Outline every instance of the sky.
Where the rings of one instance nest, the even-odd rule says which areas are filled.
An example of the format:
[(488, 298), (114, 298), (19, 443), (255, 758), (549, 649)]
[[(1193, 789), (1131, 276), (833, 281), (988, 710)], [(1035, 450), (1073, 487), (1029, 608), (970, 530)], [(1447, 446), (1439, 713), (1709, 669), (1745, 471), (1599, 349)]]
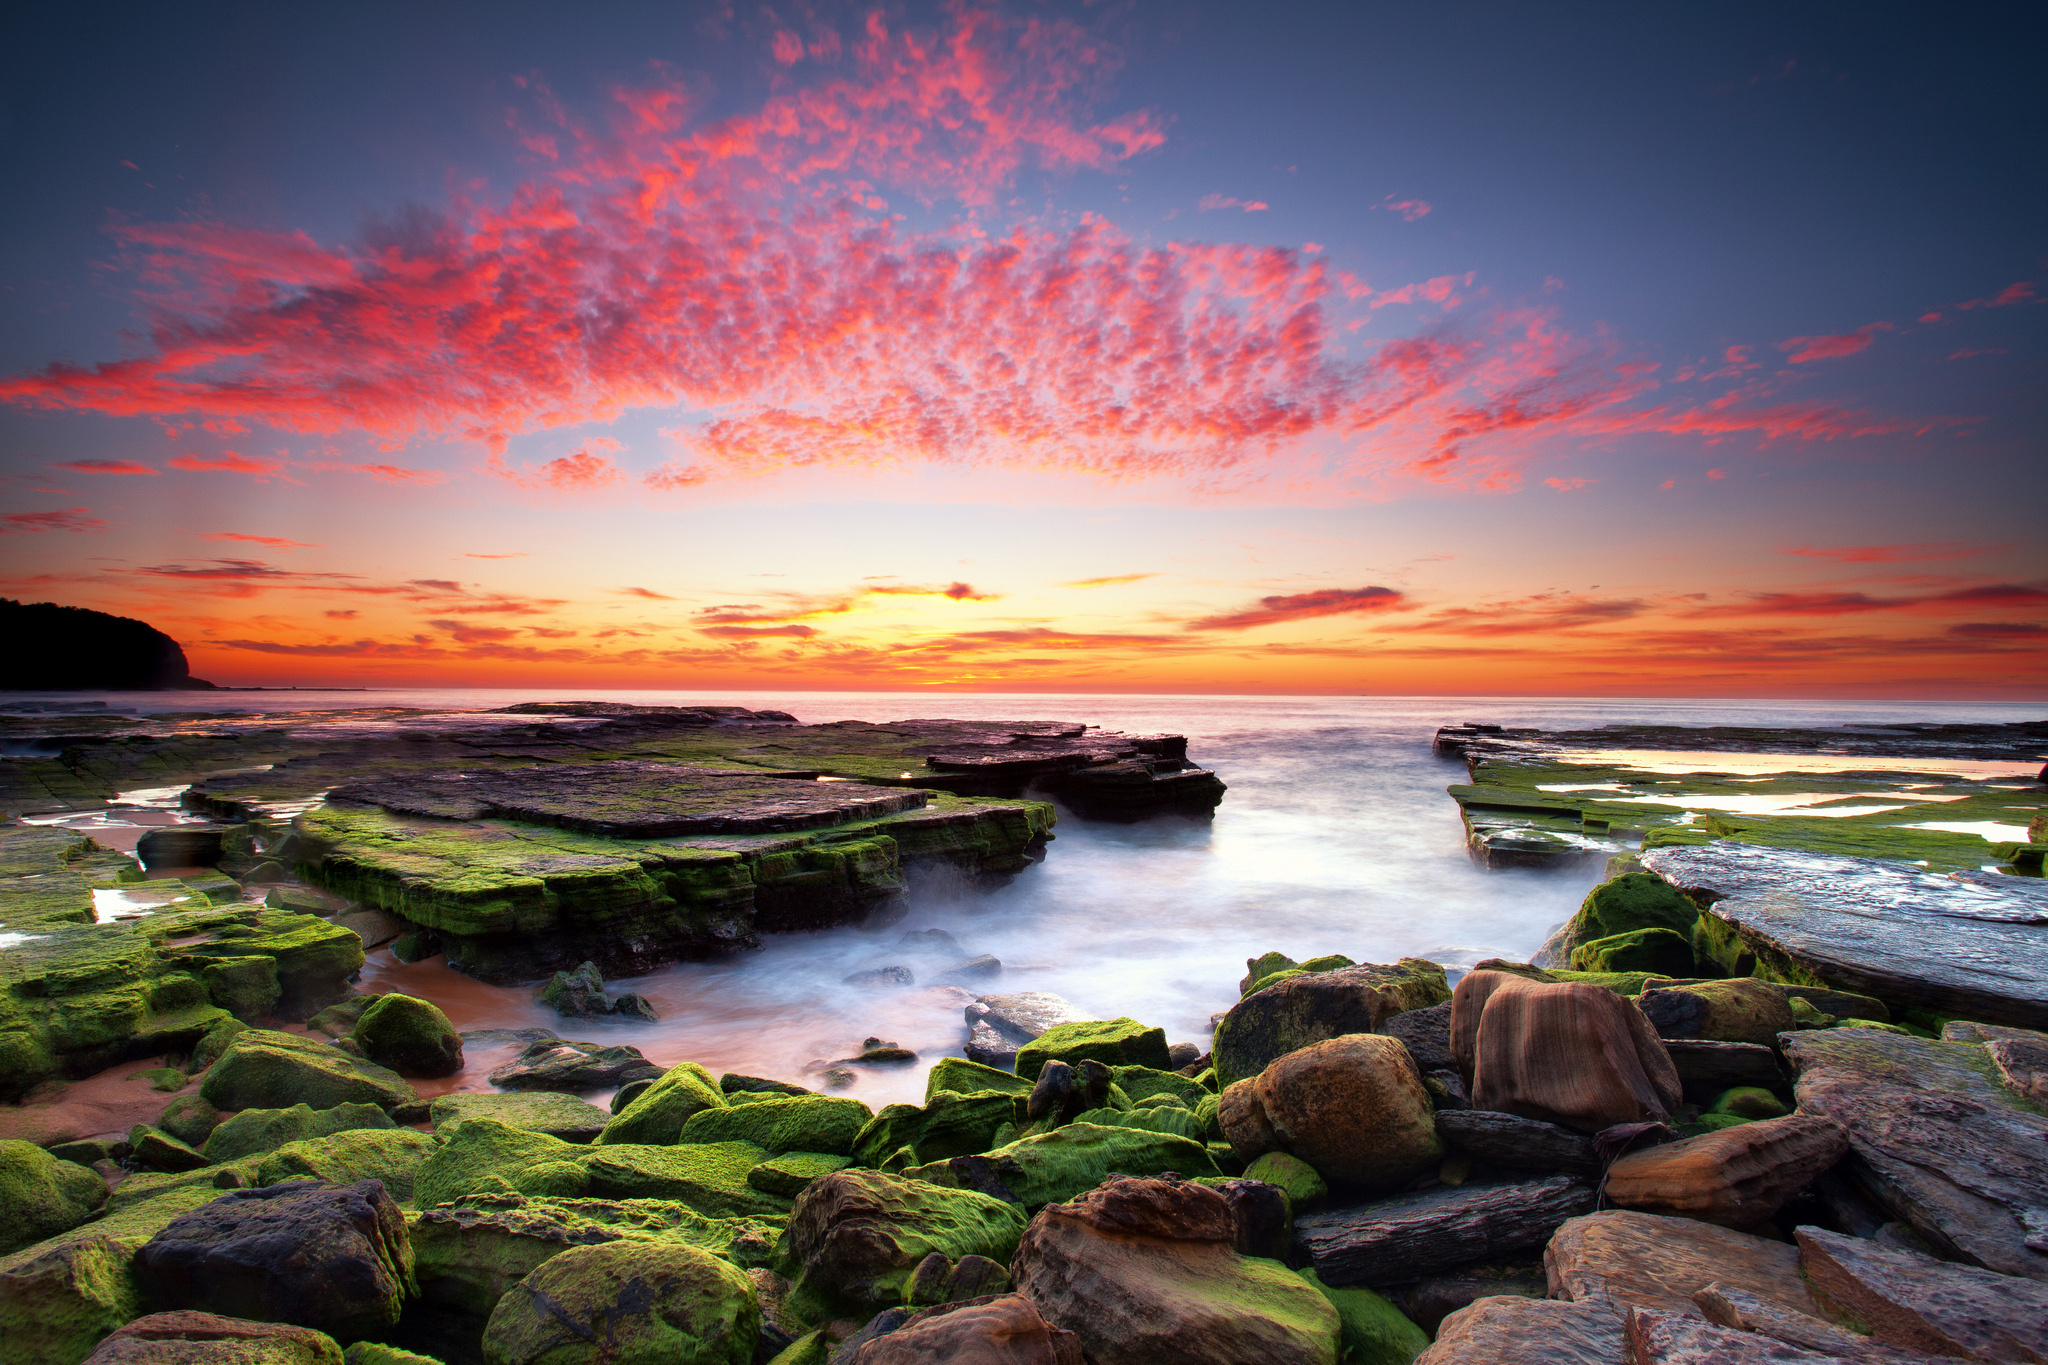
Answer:
[(2044, 11), (2014, 5), (1018, 4), (61, 5), (20, 20), (0, 61), (0, 594), (136, 615), (177, 638), (200, 676), (231, 685), (2048, 699), (2048, 197)]

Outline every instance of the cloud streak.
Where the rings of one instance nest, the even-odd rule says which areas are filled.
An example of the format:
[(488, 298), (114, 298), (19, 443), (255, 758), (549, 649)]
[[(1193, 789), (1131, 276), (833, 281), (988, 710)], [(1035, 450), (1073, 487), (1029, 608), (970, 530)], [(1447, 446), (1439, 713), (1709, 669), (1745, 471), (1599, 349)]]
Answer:
[(1405, 594), (1379, 585), (1359, 589), (1328, 589), (1293, 595), (1276, 595), (1260, 598), (1255, 605), (1235, 611), (1208, 616), (1187, 622), (1185, 628), (1192, 631), (1240, 630), (1332, 616), (1375, 612), (1400, 608), (1406, 601)]

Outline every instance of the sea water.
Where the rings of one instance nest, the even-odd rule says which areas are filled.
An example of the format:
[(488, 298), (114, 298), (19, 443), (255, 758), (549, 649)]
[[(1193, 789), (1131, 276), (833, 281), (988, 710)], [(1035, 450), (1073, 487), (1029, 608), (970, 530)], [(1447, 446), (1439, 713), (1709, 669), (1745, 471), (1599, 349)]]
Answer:
[[(1215, 770), (1230, 789), (1212, 820), (1164, 818), (1119, 826), (1062, 816), (1044, 862), (995, 889), (924, 878), (885, 921), (821, 932), (766, 936), (760, 950), (609, 983), (649, 998), (661, 1022), (564, 1021), (536, 1001), (534, 987), (490, 987), (450, 971), (441, 959), (400, 965), (385, 948), (370, 953), (361, 987), (434, 999), (463, 1030), (549, 1027), (566, 1037), (635, 1045), (657, 1064), (694, 1060), (712, 1069), (818, 1084), (819, 1071), (877, 1037), (917, 1052), (918, 1064), (860, 1067), (851, 1093), (873, 1104), (921, 1099), (927, 1064), (965, 1044), (964, 1006), (982, 991), (1052, 991), (1090, 1017), (1130, 1016), (1207, 1050), (1211, 1018), (1235, 1002), (1247, 959), (1276, 948), (1298, 959), (1337, 952), (1364, 963), (1422, 955), (1457, 969), (1490, 955), (1526, 960), (1599, 877), (1599, 868), (1486, 872), (1466, 859), (1457, 807), (1443, 789), (1466, 778), (1462, 764), (1434, 757), (1429, 740), (1438, 725), (1471, 721), (1562, 729), (1626, 723), (1819, 727), (1854, 722), (2001, 722), (2039, 718), (2037, 705), (1663, 700), (840, 693), (577, 692), (418, 690), (43, 695), (43, 701), (105, 701), (114, 709), (272, 712), (371, 707), (484, 708), (570, 696), (646, 704), (718, 704), (787, 711), (806, 723), (922, 717), (1076, 721), (1129, 732), (1186, 734), (1191, 760)], [(963, 986), (934, 984), (954, 959), (904, 948), (905, 932), (933, 927), (954, 935), (962, 958), (991, 953), (1004, 964), (1000, 977)], [(517, 1051), (516, 1042), (472, 1041), (463, 1073), (422, 1090), (486, 1089), (485, 1072)], [(849, 974), (892, 964), (910, 967), (917, 984), (887, 989), (846, 984)]]

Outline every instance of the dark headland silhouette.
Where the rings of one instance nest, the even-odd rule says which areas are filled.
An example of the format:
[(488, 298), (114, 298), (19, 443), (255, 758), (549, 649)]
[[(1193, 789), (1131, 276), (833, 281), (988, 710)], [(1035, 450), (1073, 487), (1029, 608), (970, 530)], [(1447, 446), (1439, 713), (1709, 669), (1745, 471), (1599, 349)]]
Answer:
[(142, 621), (87, 609), (46, 603), (30, 604), (0, 597), (0, 637), (9, 647), (0, 653), (0, 690), (141, 690), (212, 689), (215, 684), (190, 676), (187, 658), (176, 641)]

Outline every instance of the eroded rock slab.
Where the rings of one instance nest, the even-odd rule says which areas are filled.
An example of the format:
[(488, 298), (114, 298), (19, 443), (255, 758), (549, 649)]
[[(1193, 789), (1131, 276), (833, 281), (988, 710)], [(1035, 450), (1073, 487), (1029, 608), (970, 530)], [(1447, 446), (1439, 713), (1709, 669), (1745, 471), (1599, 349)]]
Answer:
[(1591, 1181), (1562, 1176), (1536, 1182), (1439, 1188), (1296, 1220), (1295, 1246), (1324, 1280), (1337, 1285), (1399, 1283), (1477, 1263), (1495, 1261), (1543, 1245), (1562, 1224), (1592, 1211), (1597, 1201)]
[(1783, 1040), (1786, 1058), (1798, 1077), (1796, 1091), (1801, 1111), (1826, 1115), (1840, 1124), (1851, 1142), (1844, 1169), (1871, 1199), (1942, 1254), (2004, 1274), (2048, 1281), (2048, 1116), (2005, 1086), (1985, 1044), (1922, 1039), (1878, 1030), (1837, 1028), (1788, 1033)]
[(1973, 1267), (1945, 1263), (1917, 1253), (1843, 1236), (1816, 1227), (1797, 1228), (1801, 1264), (1815, 1296), (1832, 1309), (1869, 1325), (1874, 1334), (1891, 1344), (1932, 1355), (2003, 1361), (2048, 1361), (2048, 1285)]
[(1618, 1313), (1632, 1307), (1671, 1313), (1698, 1314), (1693, 1296), (1713, 1283), (1742, 1290), (1794, 1312), (1821, 1315), (1801, 1278), (1797, 1250), (1782, 1243), (1685, 1218), (1614, 1210), (1575, 1218), (1561, 1226), (1546, 1248), (1544, 1258), (1551, 1296), (1576, 1302), (1602, 1302)]
[(1643, 865), (1698, 898), (1713, 898), (1698, 931), (1738, 975), (1754, 974), (1789, 981), (1820, 981), (1882, 1000), (1896, 1012), (1918, 1008), (1992, 1023), (2038, 1028), (2048, 1022), (2048, 881), (1967, 871), (1938, 875), (1909, 864), (1874, 858), (1832, 856), (1719, 841), (1708, 846), (1653, 849), (1642, 856)]
[(1531, 1170), (1598, 1177), (1603, 1167), (1591, 1138), (1563, 1126), (1492, 1110), (1444, 1110), (1435, 1115), (1435, 1130), (1448, 1146), (1483, 1164), (1513, 1170)]
[(1621, 1365), (1624, 1348), (1624, 1316), (1604, 1304), (1571, 1303), (1504, 1295), (1482, 1298), (1444, 1318), (1433, 1345), (1416, 1358), (1414, 1365), (1594, 1365)]

